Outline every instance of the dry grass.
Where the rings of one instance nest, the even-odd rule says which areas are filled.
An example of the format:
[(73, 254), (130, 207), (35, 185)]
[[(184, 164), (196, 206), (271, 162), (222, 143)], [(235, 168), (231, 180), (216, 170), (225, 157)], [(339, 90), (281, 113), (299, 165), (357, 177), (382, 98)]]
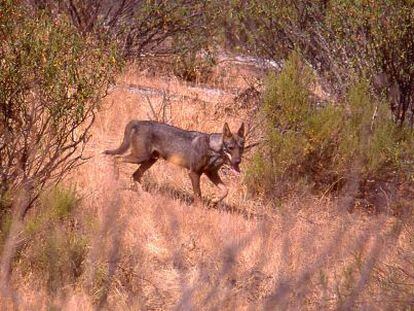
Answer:
[[(188, 205), (192, 193), (189, 180), (185, 171), (160, 160), (144, 177), (145, 190), (132, 191), (128, 189), (130, 176), (136, 167), (127, 164), (117, 165), (111, 158), (103, 156), (100, 152), (120, 144), (125, 124), (131, 119), (147, 119), (152, 113), (146, 96), (134, 90), (144, 87), (164, 91), (171, 97), (167, 109), (168, 122), (183, 128), (205, 131), (219, 131), (226, 120), (234, 130), (244, 120), (248, 119), (250, 111), (246, 108), (235, 114), (223, 114), (223, 107), (231, 107), (237, 92), (231, 90), (247, 87), (238, 81), (222, 92), (186, 85), (175, 79), (158, 77), (131, 71), (120, 78), (119, 85), (108, 98), (94, 125), (92, 139), (86, 152), (92, 158), (66, 182), (75, 185), (83, 199), (76, 212), (78, 219), (83, 219), (89, 241), (89, 251), (84, 265), (85, 271), (77, 282), (66, 286), (52, 295), (45, 287), (45, 281), (37, 274), (28, 272), (16, 266), (12, 281), (18, 310), (48, 310), (54, 308), (65, 310), (91, 310), (105, 307), (112, 310), (204, 310), (345, 309), (369, 307), (373, 309), (391, 308), (392, 302), (382, 300), (383, 292), (375, 273), (384, 263), (395, 264), (398, 258), (398, 250), (407, 247), (410, 233), (403, 228), (399, 220), (380, 215), (373, 217), (349, 214), (343, 211), (330, 199), (317, 199), (310, 196), (292, 197), (290, 201), (278, 207), (268, 206), (257, 198), (250, 198), (241, 180), (224, 171), (224, 181), (229, 185), (230, 193), (223, 205), (213, 208)], [(164, 100), (162, 93), (147, 95), (156, 111)], [(212, 196), (215, 190), (206, 179), (202, 179), (203, 196)], [(13, 306), (13, 301), (3, 303), (4, 308)]]

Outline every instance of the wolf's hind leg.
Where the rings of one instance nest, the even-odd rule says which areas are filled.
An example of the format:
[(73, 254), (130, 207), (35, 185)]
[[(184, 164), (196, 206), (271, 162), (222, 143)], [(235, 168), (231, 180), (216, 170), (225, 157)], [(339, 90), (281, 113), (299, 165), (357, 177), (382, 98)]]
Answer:
[(208, 171), (210, 172), (205, 172), (206, 176), (219, 188), (221, 192), (219, 196), (215, 198), (212, 199), (212, 203), (216, 204), (217, 203), (221, 201), (226, 197), (228, 193), (228, 189), (227, 188), (221, 179), (218, 173), (218, 171)]
[(151, 158), (151, 159), (140, 162), (140, 166), (133, 174), (133, 180), (136, 182), (140, 182), (143, 175), (157, 160), (156, 158)]

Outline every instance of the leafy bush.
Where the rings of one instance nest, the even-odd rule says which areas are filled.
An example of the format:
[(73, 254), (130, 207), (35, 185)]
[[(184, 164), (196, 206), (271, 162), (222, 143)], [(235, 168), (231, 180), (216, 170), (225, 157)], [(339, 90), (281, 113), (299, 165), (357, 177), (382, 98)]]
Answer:
[(370, 94), (369, 85), (367, 81), (363, 80), (358, 82), (349, 90), (347, 101), (350, 112), (345, 123), (342, 127), (341, 142), (338, 151), (341, 156), (342, 163), (339, 164), (343, 171), (356, 159), (361, 162), (360, 170), (365, 179), (373, 177), (387, 177), (400, 175), (404, 175), (414, 168), (405, 167), (409, 171), (401, 170), (403, 163), (411, 163), (409, 152), (414, 139), (413, 134), (410, 130), (397, 126), (392, 120), (385, 102), (375, 100)]
[(31, 199), (23, 214), (32, 205), (43, 187), (48, 181), (58, 181), (82, 160), (82, 153), (89, 136), (89, 130), (100, 103), (121, 63), (113, 46), (106, 46), (90, 37), (81, 35), (63, 15), (56, 20), (45, 11), (31, 12), (24, 5), (2, 0), (0, 4), (0, 36), (2, 40), (0, 47), (0, 205), (1, 211), (10, 206), (12, 194), (23, 185), (30, 189)]
[(413, 158), (411, 151), (414, 141), (414, 134), (406, 129), (402, 129), (393, 122), (385, 102), (376, 100), (371, 94), (368, 81), (364, 79), (355, 82), (349, 90), (344, 103), (340, 106), (331, 104), (321, 106), (312, 101), (309, 89), (313, 79), (312, 71), (303, 63), (297, 53), (292, 53), (279, 76), (270, 74), (266, 82), (266, 89), (262, 111), (266, 124), (265, 128), (267, 144), (255, 154), (246, 175), (246, 181), (252, 191), (281, 196), (291, 187), (306, 185), (315, 191), (337, 190), (350, 182), (356, 181), (360, 188), (369, 181), (375, 185), (376, 181), (412, 182), (412, 175), (414, 171)]
[(116, 42), (124, 57), (135, 60), (140, 59), (147, 55), (164, 55), (168, 54), (179, 55), (196, 52), (209, 45), (219, 29), (216, 22), (220, 14), (220, 10), (223, 5), (221, 1), (190, 1), (186, 0), (170, 1), (166, 0), (156, 1), (152, 0), (146, 1), (135, 0), (113, 1), (104, 1), (97, 5), (95, 0), (73, 0), (67, 6), (56, 1), (48, 0), (32, 1), (32, 7), (38, 10), (46, 8), (57, 15), (66, 15), (81, 34), (92, 35), (96, 38), (110, 42)]
[(341, 1), (303, 0), (291, 2), (275, 0), (251, 1), (247, 5), (242, 1), (232, 1), (232, 21), (236, 26), (233, 37), (244, 38), (239, 44), (244, 51), (277, 61), (285, 58), (292, 50), (299, 49), (303, 56), (318, 72), (320, 76), (325, 78), (325, 86), (337, 94), (344, 95), (352, 83), (352, 77), (365, 75), (371, 80), (377, 80), (377, 95), (385, 92), (389, 94), (390, 107), (396, 120), (403, 124), (406, 120), (412, 125), (414, 121), (412, 111), (414, 103), (414, 83), (412, 79), (414, 72), (414, 36), (413, 7), (412, 1), (383, 0), (371, 2), (357, 0), (351, 1)]
[(310, 98), (309, 86), (314, 79), (312, 72), (301, 60), (299, 54), (293, 52), (288, 59), (283, 70), (277, 78), (273, 73), (267, 79), (262, 113), (266, 121), (266, 135), (267, 143), (265, 147), (254, 156), (253, 163), (247, 173), (247, 182), (254, 191), (272, 192), (280, 195), (285, 192), (290, 183), (302, 179), (307, 179), (312, 184), (318, 184), (323, 179), (325, 183), (333, 180), (332, 173), (328, 164), (335, 148), (338, 125), (341, 121), (341, 109), (331, 106), (318, 108)]

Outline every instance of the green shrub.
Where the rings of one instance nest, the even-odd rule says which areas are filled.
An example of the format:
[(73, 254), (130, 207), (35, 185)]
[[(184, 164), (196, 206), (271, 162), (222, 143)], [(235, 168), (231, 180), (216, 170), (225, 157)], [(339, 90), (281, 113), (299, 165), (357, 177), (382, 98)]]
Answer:
[(283, 70), (277, 78), (272, 72), (268, 77), (266, 83), (267, 87), (264, 97), (264, 112), (267, 118), (271, 123), (270, 130), (273, 130), (275, 126), (282, 130), (297, 130), (303, 123), (310, 112), (310, 106), (308, 85), (313, 81), (314, 77), (309, 67), (302, 63), (299, 54), (295, 52), (290, 55), (286, 62)]
[(83, 150), (90, 136), (89, 131), (103, 98), (119, 69), (122, 62), (114, 46), (99, 41), (89, 36), (80, 34), (64, 15), (55, 18), (46, 10), (32, 11), (20, 1), (8, 1), (0, 0), (0, 37), (2, 42), (0, 46), (0, 206), (2, 210), (10, 208), (10, 200), (4, 199), (9, 195), (17, 193), (20, 188), (25, 187), (31, 190), (30, 194), (35, 199), (46, 184), (52, 181), (60, 181), (72, 168), (77, 166), (82, 159)]
[(347, 109), (343, 124), (341, 126), (340, 136), (338, 151), (338, 157), (336, 165), (340, 176), (346, 176), (347, 172), (352, 168), (358, 170), (358, 175), (361, 173), (366, 163), (367, 155), (369, 152), (369, 145), (371, 133), (370, 126), (370, 119), (374, 111), (372, 100), (369, 96), (368, 85), (366, 81), (361, 81), (353, 85), (348, 92), (346, 102)]
[[(341, 162), (337, 164), (342, 172), (346, 171), (352, 164), (352, 162), (359, 161), (359, 168), (362, 179), (387, 177), (391, 174), (395, 175), (400, 175), (406, 173), (401, 169), (403, 163), (410, 162), (411, 157), (409, 150), (413, 140), (413, 133), (407, 129), (396, 125), (392, 120), (387, 109), (385, 102), (375, 100), (370, 94), (369, 86), (367, 81), (363, 80), (354, 84), (350, 89), (348, 93), (347, 103), (351, 111), (342, 127), (342, 131), (339, 152), (341, 156)], [(406, 167), (411, 172), (413, 168)]]
[(35, 214), (27, 219), (25, 229), (25, 233), (28, 239), (27, 248), (22, 252), (22, 256), (26, 259), (21, 262), (23, 266), (27, 265), (29, 271), (37, 273), (43, 276), (48, 288), (51, 293), (55, 293), (61, 288), (76, 281), (83, 274), (84, 264), (88, 249), (88, 241), (87, 237), (80, 226), (80, 221), (76, 216), (76, 209), (79, 203), (79, 199), (74, 187), (65, 188), (61, 187), (55, 187), (43, 194), (39, 202), (40, 205)]
[(48, 234), (45, 236), (45, 240), (35, 248), (31, 258), (32, 265), (36, 266), (38, 272), (45, 276), (47, 285), (50, 292), (54, 293), (67, 284), (72, 284), (81, 276), (84, 267), (84, 263), (87, 253), (87, 239), (80, 234), (69, 230), (64, 230), (60, 228), (55, 229), (49, 228)]
[(52, 188), (52, 190), (45, 196), (43, 204), (47, 205), (47, 209), (52, 213), (52, 217), (57, 219), (62, 220), (68, 217), (76, 206), (79, 200), (76, 193), (76, 189), (74, 187), (66, 188), (57, 186), (57, 187)]
[(319, 107), (310, 99), (309, 87), (314, 81), (314, 76), (310, 68), (301, 61), (299, 54), (293, 52), (286, 62), (283, 70), (277, 78), (273, 73), (269, 75), (266, 81), (266, 87), (262, 112), (266, 123), (265, 130), (267, 143), (253, 158), (252, 164), (246, 173), (246, 181), (252, 191), (256, 192), (275, 193), (276, 188), (281, 195), (292, 183), (301, 179), (307, 180), (312, 184), (319, 184), (321, 180), (329, 179), (329, 182), (334, 178), (329, 166), (326, 165), (334, 155), (338, 126), (342, 121), (342, 109), (333, 106)]
[(246, 174), (246, 181), (251, 191), (258, 193), (263, 193), (277, 197), (283, 196), (290, 189), (307, 188), (317, 191), (338, 190), (352, 180), (356, 180), (360, 187), (368, 181), (373, 182), (386, 180), (399, 183), (404, 180), (412, 182), (414, 167), (412, 151), (414, 140), (413, 132), (409, 129), (398, 126), (393, 122), (386, 103), (371, 96), (369, 80), (364, 79), (354, 82), (348, 92), (344, 102), (340, 105), (329, 104), (322, 107), (313, 102), (309, 88), (313, 80), (313, 73), (300, 59), (298, 53), (292, 53), (278, 77), (272, 73), (267, 77), (262, 113), (265, 120), (265, 130), (266, 144), (254, 155)]
[(414, 122), (410, 117), (410, 112), (413, 108), (414, 98), (412, 83), (414, 56), (413, 50), (414, 42), (413, 1), (382, 0), (374, 1), (312, 1), (307, 0), (293, 1), (269, 0), (249, 1), (247, 6), (243, 0), (231, 1), (229, 19), (234, 26), (230, 31), (239, 39), (240, 48), (249, 54), (254, 53), (261, 57), (274, 60), (278, 62), (283, 59), (294, 49), (300, 50), (303, 56), (318, 72), (319, 76), (329, 82), (324, 84), (337, 94), (344, 95), (353, 82), (353, 77), (365, 75), (377, 82), (376, 94), (388, 93), (390, 103), (389, 110), (400, 124)]
[(244, 180), (249, 187), (249, 191), (258, 192), (262, 191), (269, 192), (272, 187), (273, 187), (274, 183), (273, 179), (274, 177), (271, 162), (266, 159), (265, 155), (260, 152), (256, 152), (253, 156), (251, 160), (248, 168), (246, 172), (245, 178)]

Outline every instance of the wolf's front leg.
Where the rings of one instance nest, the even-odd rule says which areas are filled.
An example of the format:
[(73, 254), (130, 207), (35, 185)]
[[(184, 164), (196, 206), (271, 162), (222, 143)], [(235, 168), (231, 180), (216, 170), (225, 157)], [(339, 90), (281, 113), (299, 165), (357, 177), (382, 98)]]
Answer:
[(218, 173), (218, 171), (208, 171), (210, 172), (205, 172), (205, 173), (210, 180), (220, 189), (220, 195), (212, 199), (212, 203), (216, 204), (224, 199), (228, 194), (228, 190), (227, 188), (221, 179)]
[(199, 204), (201, 201), (201, 197), (200, 180), (201, 174), (197, 172), (193, 171), (190, 171), (189, 173), (189, 177), (190, 177), (193, 189), (194, 195), (194, 203)]

